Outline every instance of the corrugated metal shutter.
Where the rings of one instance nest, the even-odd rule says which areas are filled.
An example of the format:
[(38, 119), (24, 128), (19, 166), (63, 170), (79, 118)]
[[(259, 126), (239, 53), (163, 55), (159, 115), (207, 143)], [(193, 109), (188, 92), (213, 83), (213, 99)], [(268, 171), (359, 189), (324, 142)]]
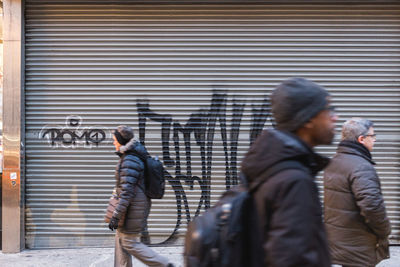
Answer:
[[(113, 172), (117, 159), (113, 152), (110, 130), (121, 124), (130, 124), (145, 141), (150, 153), (162, 157), (171, 176), (164, 199), (153, 203), (149, 227), (153, 243), (165, 240), (173, 233), (178, 221), (183, 222), (175, 236), (184, 234), (188, 212), (193, 217), (199, 204), (212, 204), (225, 189), (227, 183), (235, 183), (237, 166), (248, 148), (251, 139), (261, 127), (269, 127), (267, 95), (283, 79), (293, 76), (308, 77), (329, 89), (340, 116), (338, 126), (353, 115), (373, 119), (379, 139), (374, 153), (393, 227), (393, 240), (399, 240), (400, 193), (399, 189), (400, 129), (400, 6), (273, 5), (159, 5), (111, 4), (107, 1), (79, 2), (42, 1), (26, 0), (26, 234), (28, 247), (67, 247), (111, 245), (113, 235), (102, 222), (103, 213), (114, 183)], [(68, 143), (74, 131), (81, 138), (74, 147)], [(329, 156), (333, 154), (335, 145), (318, 149)], [(52, 137), (63, 136), (66, 143), (60, 145), (61, 139), (47, 140)], [(205, 182), (201, 191), (196, 177)], [(96, 140), (102, 139), (102, 132), (107, 138), (96, 145)], [(187, 196), (187, 205), (178, 201)], [(81, 116), (72, 118), (64, 125), (69, 115)], [(88, 137), (89, 144), (81, 144)]]

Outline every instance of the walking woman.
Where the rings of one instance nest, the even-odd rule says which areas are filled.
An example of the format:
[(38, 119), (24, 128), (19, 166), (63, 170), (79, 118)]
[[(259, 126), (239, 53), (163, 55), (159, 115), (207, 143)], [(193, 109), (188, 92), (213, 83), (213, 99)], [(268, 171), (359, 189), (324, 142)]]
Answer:
[[(114, 266), (118, 267), (122, 266), (127, 267), (132, 267), (132, 260), (131, 255), (149, 266), (160, 267), (169, 267), (174, 266), (168, 259), (158, 254), (144, 244), (140, 240), (140, 235), (143, 230), (147, 228), (147, 218), (150, 210), (151, 200), (144, 194), (144, 164), (138, 155), (144, 158), (148, 156), (148, 153), (143, 145), (134, 139), (134, 131), (129, 127), (121, 125), (113, 132), (114, 145), (116, 149), (116, 153), (120, 158), (119, 163), (117, 164), (115, 176), (116, 180), (116, 193), (120, 199), (111, 219), (109, 225), (110, 230), (117, 229), (115, 240), (115, 253)], [(124, 221), (122, 226), (118, 226), (119, 222), (124, 216)]]

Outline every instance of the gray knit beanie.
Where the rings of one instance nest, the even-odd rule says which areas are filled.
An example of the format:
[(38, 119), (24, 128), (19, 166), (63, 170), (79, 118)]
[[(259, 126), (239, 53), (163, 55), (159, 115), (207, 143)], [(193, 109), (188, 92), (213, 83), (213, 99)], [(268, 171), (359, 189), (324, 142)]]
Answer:
[(119, 144), (124, 145), (128, 143), (134, 136), (134, 133), (132, 128), (124, 125), (119, 125), (116, 130), (113, 131), (113, 133), (117, 140)]
[(329, 94), (324, 88), (313, 82), (304, 78), (292, 78), (282, 82), (272, 93), (271, 100), (272, 112), (278, 129), (294, 132), (325, 108), (327, 104), (327, 97)]

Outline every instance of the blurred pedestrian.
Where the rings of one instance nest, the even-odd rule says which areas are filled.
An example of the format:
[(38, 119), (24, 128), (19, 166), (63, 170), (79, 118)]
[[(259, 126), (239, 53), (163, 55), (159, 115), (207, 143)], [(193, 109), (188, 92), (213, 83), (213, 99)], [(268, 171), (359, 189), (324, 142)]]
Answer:
[[(144, 244), (140, 242), (141, 233), (147, 229), (147, 218), (150, 210), (151, 200), (144, 194), (144, 169), (145, 165), (139, 157), (145, 158), (148, 156), (148, 152), (142, 144), (134, 139), (134, 131), (129, 127), (121, 125), (113, 132), (114, 145), (116, 149), (116, 153), (120, 158), (116, 168), (115, 179), (116, 177), (116, 191), (119, 198), (120, 199), (109, 224), (111, 230), (117, 229), (115, 240), (115, 253), (114, 266), (132, 267), (132, 261), (131, 255), (149, 266), (161, 267), (168, 266), (174, 266), (168, 259), (158, 254)], [(122, 227), (118, 227), (119, 221), (125, 215), (125, 220)]]
[[(330, 97), (327, 91), (322, 87), (313, 82), (303, 78), (292, 78), (281, 83), (272, 93), (271, 99), (272, 105), (272, 112), (277, 126), (275, 130), (265, 130), (257, 139), (250, 149), (242, 163), (242, 171), (246, 176), (250, 189), (262, 181), (253, 196), (257, 208), (263, 241), (263, 246), (265, 253), (264, 265), (275, 267), (297, 266), (308, 267), (331, 267), (330, 258), (322, 218), (322, 210), (315, 180), (315, 175), (327, 165), (330, 160), (315, 153), (312, 148), (318, 145), (331, 143), (334, 136), (335, 122), (337, 118), (330, 105)], [(282, 166), (282, 162), (286, 162), (288, 167), (280, 170), (270, 176), (265, 175), (278, 164)]]
[(389, 220), (387, 216), (379, 178), (374, 167), (374, 163), (371, 155), (376, 139), (372, 121), (360, 118), (352, 118), (344, 123), (342, 130), (342, 140), (339, 144), (337, 151), (330, 164), (326, 169), (324, 175), (324, 217), (333, 263), (344, 266), (365, 267), (374, 266), (384, 259), (389, 258), (388, 237), (391, 230)]

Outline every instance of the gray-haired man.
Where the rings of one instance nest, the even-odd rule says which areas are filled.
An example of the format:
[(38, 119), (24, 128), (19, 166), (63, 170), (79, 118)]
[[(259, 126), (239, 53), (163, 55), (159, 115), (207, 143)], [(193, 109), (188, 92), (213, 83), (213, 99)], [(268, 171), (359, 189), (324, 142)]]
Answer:
[(342, 140), (339, 145), (337, 151), (330, 164), (325, 170), (324, 177), (324, 218), (333, 263), (345, 266), (363, 267), (374, 266), (383, 259), (389, 258), (388, 243), (388, 236), (391, 230), (385, 207), (379, 178), (375, 170), (370, 152), (372, 151), (376, 138), (372, 122), (368, 120), (359, 118), (352, 118), (344, 123), (342, 130)]

